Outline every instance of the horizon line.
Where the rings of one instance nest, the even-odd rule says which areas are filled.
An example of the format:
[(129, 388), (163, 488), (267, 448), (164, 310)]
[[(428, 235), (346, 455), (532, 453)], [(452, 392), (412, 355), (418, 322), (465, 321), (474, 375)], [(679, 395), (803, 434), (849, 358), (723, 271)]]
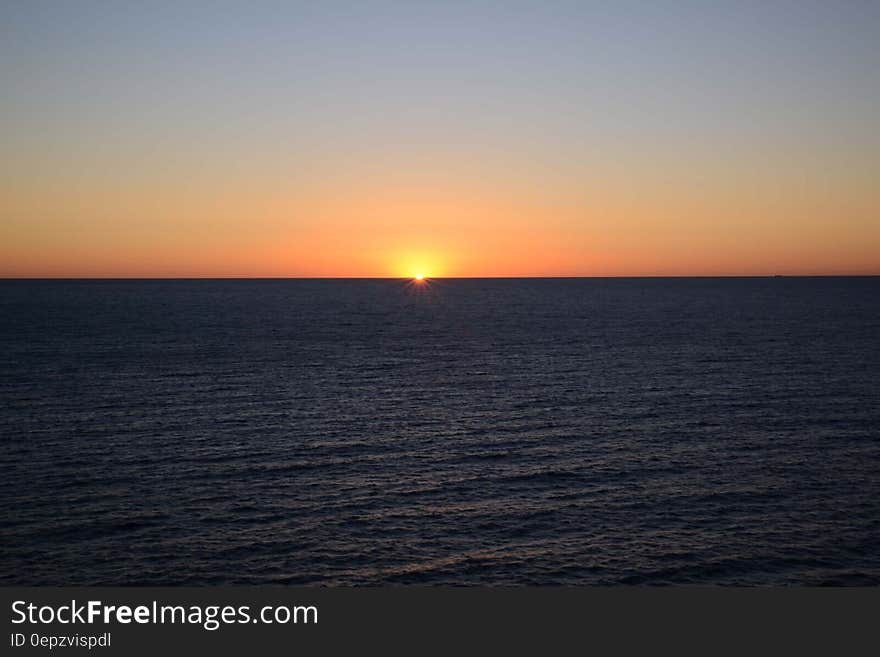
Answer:
[[(424, 280), (512, 280), (527, 279), (546, 280), (558, 279), (562, 280), (583, 279), (668, 279), (673, 278), (692, 279), (741, 278), (865, 278), (880, 277), (880, 273), (818, 273), (814, 274), (672, 274), (602, 275), (512, 275), (486, 276), (427, 276)], [(41, 281), (56, 280), (99, 281), (130, 280), (134, 281), (163, 280), (389, 280), (407, 281), (415, 278), (412, 276), (262, 276), (234, 275), (230, 276), (214, 275), (177, 276), (173, 275), (141, 276), (54, 276), (13, 276), (0, 275), (0, 281)]]

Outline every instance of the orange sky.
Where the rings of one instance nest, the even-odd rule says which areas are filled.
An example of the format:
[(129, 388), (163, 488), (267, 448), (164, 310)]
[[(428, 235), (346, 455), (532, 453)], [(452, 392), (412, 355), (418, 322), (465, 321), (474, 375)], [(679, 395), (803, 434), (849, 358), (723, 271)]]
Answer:
[(47, 14), (25, 4), (10, 13), (0, 48), (0, 68), (7, 101), (0, 117), (0, 277), (170, 277), (525, 276), (880, 274), (880, 83), (875, 71), (880, 49), (871, 7), (707, 7), (692, 9), (611, 3), (598, 14), (578, 6), (462, 6), (354, 3), (344, 12), (287, 5), (270, 21), (243, 7), (221, 14), (178, 14), (172, 7), (57, 9)]
[(536, 177), (535, 183), (465, 179), (389, 173), (365, 179), (342, 180), (330, 174), (295, 185), (215, 183), (131, 180), (105, 187), (102, 180), (22, 185), (4, 190), (0, 275), (9, 276), (181, 276), (327, 276), (534, 276), (880, 274), (880, 225), (877, 206), (870, 195), (842, 195), (808, 181), (791, 182), (781, 188), (754, 180), (747, 192), (735, 186), (707, 189), (686, 180), (664, 186), (636, 180), (606, 178), (579, 185), (561, 185)]

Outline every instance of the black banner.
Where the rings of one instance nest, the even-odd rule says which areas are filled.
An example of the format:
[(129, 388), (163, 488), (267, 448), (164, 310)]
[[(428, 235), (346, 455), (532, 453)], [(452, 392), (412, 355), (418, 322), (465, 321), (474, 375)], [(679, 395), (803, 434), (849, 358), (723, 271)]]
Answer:
[(708, 652), (821, 649), (836, 653), (869, 647), (880, 594), (877, 589), (760, 589), (528, 588), (506, 589), (464, 588), (4, 588), (5, 654), (91, 652), (126, 655), (181, 654), (209, 651), (225, 654), (291, 654), (299, 651), (333, 654), (367, 649), (416, 654), (428, 649), (455, 652), (481, 646), (495, 650), (538, 651), (544, 654), (665, 648)]

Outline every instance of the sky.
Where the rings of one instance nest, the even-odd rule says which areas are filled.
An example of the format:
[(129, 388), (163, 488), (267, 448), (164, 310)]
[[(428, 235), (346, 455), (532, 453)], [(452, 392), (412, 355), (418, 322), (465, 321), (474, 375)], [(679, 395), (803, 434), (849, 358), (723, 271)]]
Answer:
[(587, 2), (534, 1), (436, 2), (53, 2), (5, 0), (0, 7), (0, 277), (415, 276), (567, 276), (880, 274), (880, 2)]

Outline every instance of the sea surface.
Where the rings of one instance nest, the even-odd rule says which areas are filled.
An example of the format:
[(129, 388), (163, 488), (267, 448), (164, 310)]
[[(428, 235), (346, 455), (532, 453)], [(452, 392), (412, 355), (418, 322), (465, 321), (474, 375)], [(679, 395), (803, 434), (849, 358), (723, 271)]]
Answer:
[(880, 278), (780, 278), (670, 279), (444, 279), (421, 286), (397, 280), (0, 281), (0, 583), (33, 585), (382, 584), (564, 585), (853, 585), (880, 584)]

